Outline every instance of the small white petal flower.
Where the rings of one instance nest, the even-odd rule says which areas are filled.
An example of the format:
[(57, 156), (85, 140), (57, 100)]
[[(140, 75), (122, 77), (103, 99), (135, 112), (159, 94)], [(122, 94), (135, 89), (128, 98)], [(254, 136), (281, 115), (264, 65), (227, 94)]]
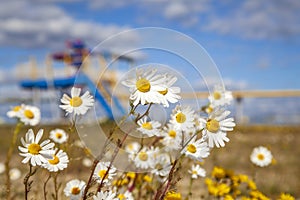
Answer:
[(210, 102), (212, 107), (214, 108), (220, 106), (228, 105), (232, 102), (233, 98), (232, 93), (230, 91), (226, 91), (225, 89), (220, 86), (215, 86), (214, 91), (212, 94), (210, 94), (208, 98)]
[(153, 158), (153, 170), (152, 168), (151, 173), (155, 174), (155, 175), (160, 177), (164, 177), (168, 175), (172, 167), (171, 162), (171, 160), (168, 154), (164, 153), (161, 153), (163, 154), (159, 154), (154, 160)]
[(179, 98), (180, 99), (182, 98), (178, 95), (180, 92), (180, 88), (178, 87), (172, 87), (173, 84), (177, 81), (177, 77), (170, 75), (166, 74), (165, 77), (166, 77), (165, 84), (165, 89), (161, 91), (158, 91), (159, 93), (163, 95), (162, 103), (164, 107), (169, 107), (169, 101), (170, 103), (174, 103), (178, 102)]
[(251, 162), (260, 167), (265, 167), (271, 164), (272, 162), (273, 157), (270, 151), (265, 147), (261, 146), (254, 148), (250, 157)]
[(133, 101), (133, 105), (135, 106), (139, 104), (144, 105), (150, 103), (161, 103), (163, 99), (163, 95), (159, 93), (159, 91), (163, 91), (165, 89), (163, 85), (165, 81), (165, 77), (161, 75), (157, 75), (155, 69), (149, 69), (144, 72), (142, 69), (137, 69), (136, 72), (136, 76), (135, 78), (126, 80), (121, 83), (129, 88), (130, 93), (131, 92), (130, 96), (130, 100)]
[(209, 153), (210, 155), (208, 144), (207, 146), (207, 142), (203, 142), (202, 140), (198, 140), (192, 139), (185, 147), (182, 151), (181, 153), (186, 155), (186, 156), (191, 158), (195, 160), (202, 161), (202, 159), (208, 157)]
[(41, 118), (41, 116), (40, 109), (34, 106), (26, 105), (24, 105), (21, 110), (20, 113), (20, 120), (26, 125), (34, 126), (38, 124), (40, 122)]
[(22, 175), (20, 170), (16, 168), (12, 168), (9, 172), (9, 174), (10, 180), (14, 180), (12, 181), (19, 179), (21, 176)]
[(153, 167), (154, 163), (154, 159), (156, 152), (157, 154), (156, 150), (150, 149), (147, 147), (143, 147), (143, 149), (138, 152), (134, 159), (134, 162), (137, 167), (143, 169), (147, 169)]
[(68, 139), (68, 135), (64, 130), (60, 129), (55, 129), (51, 131), (50, 130), (50, 134), (49, 138), (53, 140), (55, 142), (61, 144), (67, 141)]
[(86, 167), (91, 167), (93, 165), (93, 161), (92, 160), (88, 158), (85, 158), (82, 160), (82, 164)]
[(215, 111), (210, 114), (207, 120), (200, 118), (199, 119), (199, 125), (202, 129), (203, 127), (203, 135), (208, 138), (208, 144), (211, 148), (215, 146), (219, 148), (220, 147), (224, 147), (226, 142), (230, 141), (229, 140), (229, 139), (226, 132), (228, 131), (232, 131), (235, 126), (234, 119), (232, 118), (226, 118), (230, 113), (230, 111), (215, 110)]
[(63, 105), (58, 106), (66, 111), (66, 115), (69, 113), (73, 113), (73, 111), (75, 115), (84, 115), (94, 104), (94, 100), (93, 98), (87, 90), (82, 96), (80, 96), (81, 90), (82, 89), (78, 88), (73, 87), (71, 90), (71, 97), (67, 96), (69, 95), (64, 94), (61, 100), (61, 101)]
[(82, 197), (86, 184), (84, 181), (80, 181), (80, 180), (75, 179), (70, 181), (69, 181), (64, 189), (64, 194), (72, 200), (80, 200)]
[(43, 129), (40, 129), (35, 137), (34, 133), (32, 129), (29, 129), (25, 136), (25, 141), (24, 138), (21, 138), (21, 142), (23, 146), (23, 147), (20, 146), (18, 147), (21, 153), (19, 154), (24, 157), (25, 157), (22, 161), (22, 163), (27, 163), (30, 161), (31, 165), (34, 166), (38, 165), (39, 166), (43, 164), (49, 162), (46, 160), (52, 158), (52, 156), (54, 152), (52, 148), (53, 148), (55, 144), (54, 143), (50, 143), (50, 140), (46, 140), (40, 143), (39, 145), (39, 142), (43, 135)]
[(183, 131), (189, 131), (194, 128), (194, 117), (195, 119), (194, 112), (190, 107), (182, 107), (178, 105), (177, 105), (173, 111), (170, 122), (174, 127), (176, 130)]
[(155, 135), (158, 136), (160, 135), (160, 131), (159, 129), (161, 125), (159, 122), (155, 121), (147, 121), (147, 117), (143, 117), (145, 118), (140, 119), (137, 123), (140, 127), (137, 129), (141, 132), (146, 135), (150, 137)]
[(98, 194), (93, 196), (93, 200), (118, 200), (120, 199), (116, 198), (116, 193), (115, 193), (111, 191), (107, 191), (103, 192), (101, 191), (97, 193)]
[(128, 191), (124, 192), (126, 193), (119, 193), (117, 197), (118, 200), (134, 200), (132, 193)]
[(24, 105), (22, 104), (23, 105), (18, 105), (14, 107), (9, 111), (8, 110), (7, 115), (9, 118), (13, 118), (15, 117), (20, 118), (21, 116), (21, 115)]
[(63, 150), (59, 150), (57, 153), (57, 148), (51, 159), (47, 159), (48, 162), (43, 164), (42, 166), (47, 169), (51, 172), (56, 172), (63, 169), (67, 168), (69, 161), (68, 155)]
[(182, 139), (182, 135), (180, 131), (176, 130), (172, 124), (168, 124), (168, 125), (167, 129), (165, 126), (162, 132), (162, 135), (163, 139), (159, 141), (163, 144), (166, 151), (179, 150), (181, 147)]
[(116, 169), (112, 164), (108, 174), (107, 171), (110, 164), (110, 162), (99, 162), (96, 167), (94, 172), (93, 177), (98, 183), (100, 183), (102, 182), (106, 184), (109, 184), (109, 180), (110, 182), (116, 174)]
[(192, 179), (197, 179), (199, 177), (204, 177), (206, 176), (206, 172), (202, 167), (201, 169), (200, 165), (192, 165), (192, 169), (187, 171), (191, 174)]
[(0, 174), (1, 174), (5, 171), (5, 167), (4, 163), (0, 162)]
[(125, 146), (125, 151), (129, 154), (128, 157), (129, 155), (129, 160), (134, 160), (134, 159), (136, 155), (139, 151), (141, 147), (140, 143), (136, 142), (133, 142), (129, 143), (129, 144)]

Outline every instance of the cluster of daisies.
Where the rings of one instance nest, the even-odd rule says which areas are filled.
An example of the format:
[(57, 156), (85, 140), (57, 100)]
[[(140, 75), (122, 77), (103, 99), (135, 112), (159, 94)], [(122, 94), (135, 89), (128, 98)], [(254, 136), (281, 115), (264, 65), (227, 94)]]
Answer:
[[(51, 172), (56, 172), (63, 169), (67, 168), (69, 160), (68, 155), (63, 151), (55, 147), (55, 143), (60, 144), (66, 142), (68, 138), (68, 134), (64, 130), (60, 129), (55, 129), (49, 132), (49, 139), (42, 141), (41, 140), (43, 136), (44, 130), (40, 129), (36, 135), (34, 133), (32, 129), (29, 129), (25, 135), (26, 136), (21, 138), (21, 142), (22, 146), (19, 146), (20, 155), (26, 158), (22, 159), (22, 163), (30, 163), (31, 166), (40, 166), (47, 169)], [(12, 118), (16, 118), (25, 125), (35, 126), (38, 125), (41, 119), (41, 113), (39, 108), (34, 106), (21, 104), (23, 105), (16, 106), (11, 110), (7, 112), (8, 117)]]
[[(225, 106), (229, 104), (233, 98), (230, 92), (226, 91), (221, 87), (215, 87), (213, 93), (209, 95), (209, 104), (207, 107), (205, 115), (201, 116), (199, 112), (195, 112), (190, 106), (183, 106), (179, 104), (180, 98), (180, 88), (175, 86), (177, 79), (175, 76), (167, 74), (160, 74), (154, 69), (150, 69), (146, 70), (138, 69), (135, 77), (122, 82), (125, 86), (129, 87), (131, 104), (134, 111), (137, 106), (151, 106), (151, 104), (160, 104), (167, 108), (171, 104), (178, 103), (173, 110), (168, 122), (162, 125), (159, 121), (152, 120), (146, 115), (137, 121), (138, 128), (136, 129), (145, 137), (156, 137), (160, 145), (152, 146), (141, 145), (140, 143), (136, 142), (131, 143), (126, 146), (126, 150), (129, 155), (129, 159), (134, 163), (136, 167), (146, 170), (150, 170), (160, 178), (167, 177), (171, 168), (172, 164), (178, 155), (182, 155), (196, 161), (201, 161), (209, 155), (210, 151), (213, 147), (224, 147), (226, 142), (228, 142), (227, 132), (232, 131), (235, 124), (233, 118), (229, 117), (230, 111), (224, 109)], [(198, 171), (195, 175), (204, 173)], [(194, 166), (195, 169), (199, 169), (199, 166)], [(140, 114), (135, 115), (140, 117)]]

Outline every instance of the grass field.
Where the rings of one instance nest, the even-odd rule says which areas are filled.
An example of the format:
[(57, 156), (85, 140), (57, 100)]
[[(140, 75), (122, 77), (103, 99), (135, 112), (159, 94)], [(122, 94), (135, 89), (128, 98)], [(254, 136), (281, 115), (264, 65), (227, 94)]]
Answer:
[[(210, 156), (205, 160), (204, 167), (209, 173), (214, 166), (219, 166), (233, 170), (237, 173), (241, 173), (253, 176), (256, 170), (255, 180), (260, 190), (268, 196), (274, 199), (282, 192), (287, 192), (292, 194), (296, 197), (300, 197), (300, 161), (299, 157), (300, 153), (300, 127), (276, 126), (266, 126), (261, 125), (257, 126), (237, 127), (234, 132), (229, 133), (230, 142), (224, 148), (218, 149), (213, 149)], [(81, 158), (83, 151), (74, 146), (71, 149), (73, 159), (69, 167), (60, 174), (59, 180), (63, 183), (62, 188), (63, 188), (66, 181), (76, 178), (84, 180), (88, 180), (89, 168), (82, 165)], [(249, 156), (253, 148), (260, 145), (263, 145), (270, 148), (277, 163), (266, 168), (256, 168), (250, 163)], [(18, 155), (18, 151), (16, 148), (10, 167), (18, 167), (22, 172), (22, 178), (12, 182), (12, 193), (16, 199), (22, 199), (24, 186), (22, 179), (28, 170), (26, 165), (21, 164), (22, 158)], [(7, 125), (2, 125), (0, 128), (0, 161), (4, 163), (6, 154), (11, 138), (14, 127)], [(41, 193), (42, 185), (47, 175), (45, 171), (38, 171), (30, 194), (32, 199), (43, 199), (39, 196), (35, 195)], [(204, 183), (204, 179), (199, 179), (194, 182), (193, 189), (193, 199), (200, 199), (200, 197), (207, 195)], [(0, 180), (1, 190), (0, 199), (4, 199), (5, 179), (4, 174), (0, 174)], [(184, 194), (188, 187), (187, 180), (183, 179), (178, 189)], [(44, 128), (46, 134), (50, 129), (57, 128), (56, 126), (41, 126), (34, 129)], [(24, 136), (28, 128), (23, 127), (19, 136)], [(75, 132), (71, 137), (73, 141), (78, 138)], [(60, 189), (61, 199), (65, 199), (62, 193), (63, 189)], [(68, 129), (64, 126), (57, 126), (66, 130)], [(49, 183), (49, 188), (51, 188), (52, 183)]]

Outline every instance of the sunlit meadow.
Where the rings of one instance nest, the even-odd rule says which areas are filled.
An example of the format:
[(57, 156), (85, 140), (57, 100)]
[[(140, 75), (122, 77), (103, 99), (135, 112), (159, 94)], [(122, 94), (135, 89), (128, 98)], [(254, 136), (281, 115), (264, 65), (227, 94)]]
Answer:
[[(70, 120), (69, 125), (45, 126), (39, 124), (42, 116), (40, 109), (35, 106), (22, 104), (14, 107), (7, 112), (7, 116), (16, 120), (15, 127), (7, 127), (2, 131), (1, 148), (2, 153), (1, 174), (1, 199), (104, 199), (108, 200), (117, 199), (121, 200), (142, 199), (170, 200), (189, 199), (273, 199), (290, 200), (295, 199), (292, 195), (298, 195), (297, 186), (298, 182), (297, 178), (289, 180), (284, 174), (281, 178), (273, 177), (275, 173), (297, 173), (297, 166), (290, 166), (296, 164), (294, 160), (282, 159), (286, 152), (295, 149), (289, 144), (296, 141), (295, 130), (284, 129), (273, 133), (273, 129), (253, 128), (248, 130), (238, 126), (234, 132), (236, 124), (230, 112), (226, 109), (233, 99), (231, 92), (217, 85), (209, 96), (206, 105), (202, 105), (202, 109), (196, 110), (181, 103), (181, 89), (177, 82), (178, 77), (172, 74), (162, 73), (155, 66), (146, 68), (138, 68), (129, 77), (125, 77), (121, 84), (128, 89), (129, 95), (128, 103), (130, 109), (118, 124), (108, 121), (101, 124), (107, 137), (99, 147), (99, 155), (93, 155), (92, 151), (80, 139), (77, 134), (76, 125), (82, 118), (94, 106), (95, 100), (92, 94), (88, 91), (83, 92), (80, 88), (75, 86), (61, 97), (59, 106)], [(172, 105), (172, 111), (163, 124), (158, 121), (152, 120), (149, 114), (154, 105), (160, 105), (167, 110)], [(126, 154), (126, 166), (120, 166), (116, 160), (121, 152)], [(132, 125), (126, 133), (122, 132), (119, 127), (128, 120)], [(133, 131), (141, 137), (133, 137)], [(272, 140), (267, 140), (263, 137), (272, 137)], [(282, 154), (281, 149), (287, 150)]]

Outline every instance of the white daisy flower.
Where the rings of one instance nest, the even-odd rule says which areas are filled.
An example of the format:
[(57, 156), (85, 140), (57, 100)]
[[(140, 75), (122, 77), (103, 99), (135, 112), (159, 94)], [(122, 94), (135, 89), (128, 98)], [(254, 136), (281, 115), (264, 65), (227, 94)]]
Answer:
[(199, 140), (192, 139), (185, 147), (182, 151), (181, 153), (186, 155), (186, 156), (191, 158), (195, 160), (201, 161), (203, 159), (201, 158), (206, 158), (210, 154), (208, 144), (207, 146), (207, 142), (203, 142), (201, 139)]
[(0, 174), (1, 174), (5, 171), (5, 167), (4, 163), (0, 162)]
[(22, 105), (18, 105), (14, 107), (9, 111), (8, 110), (7, 115), (9, 118), (13, 118), (15, 117), (20, 118), (22, 110), (24, 106), (23, 103)]
[(80, 97), (81, 89), (79, 88), (73, 87), (71, 90), (71, 97), (67, 96), (69, 95), (64, 94), (61, 100), (61, 103), (62, 101), (63, 105), (58, 106), (66, 111), (66, 115), (69, 113), (73, 113), (73, 111), (75, 115), (84, 115), (94, 104), (94, 100), (92, 96), (90, 95), (89, 91), (87, 91), (81, 96)]
[(129, 143), (129, 144), (125, 146), (125, 151), (129, 154), (129, 158), (130, 160), (134, 160), (134, 159), (136, 155), (139, 151), (141, 147), (140, 143), (136, 142), (133, 142)]
[(130, 96), (130, 100), (133, 101), (133, 105), (135, 106), (139, 104), (144, 105), (150, 103), (161, 103), (163, 99), (163, 95), (159, 93), (159, 91), (163, 91), (165, 89), (163, 85), (165, 81), (165, 77), (161, 75), (156, 75), (156, 70), (154, 69), (150, 69), (145, 71), (145, 72), (141, 69), (137, 69), (136, 74), (136, 78), (126, 80), (121, 83), (129, 88), (130, 93), (131, 92)]
[(110, 164), (110, 162), (99, 162), (96, 167), (93, 175), (94, 179), (99, 183), (101, 183), (103, 178), (103, 183), (109, 184), (109, 181), (113, 179), (113, 178), (116, 174), (116, 168), (112, 165), (107, 175), (105, 177), (105, 175), (107, 172), (108, 168)]
[(219, 148), (220, 147), (224, 147), (226, 142), (230, 141), (228, 139), (226, 131), (232, 131), (235, 126), (234, 119), (232, 118), (226, 118), (230, 113), (230, 111), (226, 111), (216, 110), (210, 114), (207, 120), (200, 118), (199, 117), (200, 127), (203, 128), (203, 135), (208, 137), (208, 144), (211, 148), (215, 146)]
[(48, 159), (48, 162), (43, 164), (42, 166), (47, 169), (51, 172), (56, 172), (63, 169), (67, 168), (69, 160), (67, 153), (62, 150), (60, 150), (57, 152), (58, 149), (56, 149), (54, 154), (53, 155), (51, 159)]
[(26, 125), (34, 126), (38, 124), (40, 122), (41, 118), (41, 116), (40, 109), (34, 106), (26, 105), (25, 104), (21, 110), (20, 115), (20, 120)]
[(195, 116), (194, 115), (194, 111), (189, 107), (182, 107), (179, 105), (177, 105), (173, 111), (171, 116), (171, 120), (170, 121), (176, 130), (183, 131), (188, 131), (194, 127), (194, 120)]
[(255, 148), (254, 148), (252, 153), (250, 157), (251, 162), (260, 167), (265, 167), (271, 164), (272, 162), (273, 157), (271, 153), (266, 147), (260, 146)]
[(134, 200), (132, 193), (128, 191), (124, 192), (126, 193), (119, 193), (117, 197), (118, 200)]
[(134, 159), (134, 164), (135, 162), (136, 167), (143, 169), (147, 169), (152, 167), (154, 163), (153, 162), (155, 152), (147, 147), (143, 147), (143, 149), (138, 152)]
[(182, 98), (178, 95), (180, 92), (180, 88), (178, 87), (172, 87), (173, 84), (177, 81), (177, 77), (170, 75), (166, 74), (165, 77), (166, 77), (165, 88), (164, 90), (158, 92), (163, 95), (162, 103), (164, 107), (169, 107), (169, 101), (170, 103), (174, 103), (178, 102), (179, 98), (180, 99)]
[(165, 150), (170, 151), (175, 150), (179, 150), (181, 147), (182, 138), (182, 134), (180, 131), (176, 130), (172, 124), (168, 124), (168, 125), (167, 129), (165, 126), (162, 132), (163, 139), (160, 140), (160, 141), (164, 146)]
[(116, 193), (115, 193), (111, 191), (107, 191), (103, 192), (101, 191), (97, 193), (98, 194), (93, 196), (93, 200), (118, 200), (118, 198), (116, 198)]
[(64, 189), (64, 194), (72, 200), (80, 200), (82, 197), (86, 184), (84, 181), (80, 181), (80, 180), (75, 179), (70, 181), (69, 181)]
[(12, 181), (19, 179), (21, 176), (22, 175), (20, 170), (16, 168), (12, 168), (11, 170), (10, 168), (9, 174), (10, 180), (14, 180)]
[(147, 121), (147, 117), (145, 117), (141, 119), (136, 123), (140, 126), (138, 129), (140, 132), (150, 137), (155, 135), (158, 136), (160, 135), (160, 131), (159, 129), (161, 125), (159, 122), (155, 121)]
[(206, 176), (206, 172), (202, 167), (201, 169), (200, 165), (192, 165), (192, 169), (187, 171), (191, 174), (192, 179), (197, 179), (199, 177), (204, 177)]
[(20, 155), (26, 158), (22, 159), (22, 163), (27, 163), (30, 161), (31, 165), (34, 166), (38, 165), (39, 166), (43, 164), (48, 162), (47, 159), (52, 158), (53, 153), (54, 153), (52, 148), (53, 148), (55, 144), (50, 142), (48, 139), (44, 141), (39, 144), (39, 142), (43, 135), (43, 129), (40, 129), (35, 137), (34, 133), (32, 129), (29, 129), (25, 136), (25, 141), (23, 137), (21, 138), (21, 142), (24, 147), (18, 146), (19, 150), (21, 151)]
[(91, 167), (93, 165), (93, 161), (92, 160), (88, 158), (85, 158), (82, 160), (82, 164), (86, 167)]
[(68, 137), (68, 135), (64, 130), (60, 129), (55, 129), (51, 131), (50, 130), (50, 134), (49, 138), (53, 140), (55, 142), (61, 144), (67, 141)]
[(230, 91), (226, 91), (223, 87), (219, 86), (215, 86), (214, 91), (212, 94), (210, 94), (208, 98), (210, 102), (212, 107), (214, 108), (218, 106), (221, 106), (228, 105), (232, 102), (233, 98), (232, 93)]
[(153, 159), (153, 170), (152, 168), (151, 173), (155, 174), (155, 175), (160, 177), (164, 177), (168, 175), (172, 167), (171, 162), (171, 160), (168, 154), (164, 153), (163, 154), (159, 154), (156, 158), (157, 159)]

